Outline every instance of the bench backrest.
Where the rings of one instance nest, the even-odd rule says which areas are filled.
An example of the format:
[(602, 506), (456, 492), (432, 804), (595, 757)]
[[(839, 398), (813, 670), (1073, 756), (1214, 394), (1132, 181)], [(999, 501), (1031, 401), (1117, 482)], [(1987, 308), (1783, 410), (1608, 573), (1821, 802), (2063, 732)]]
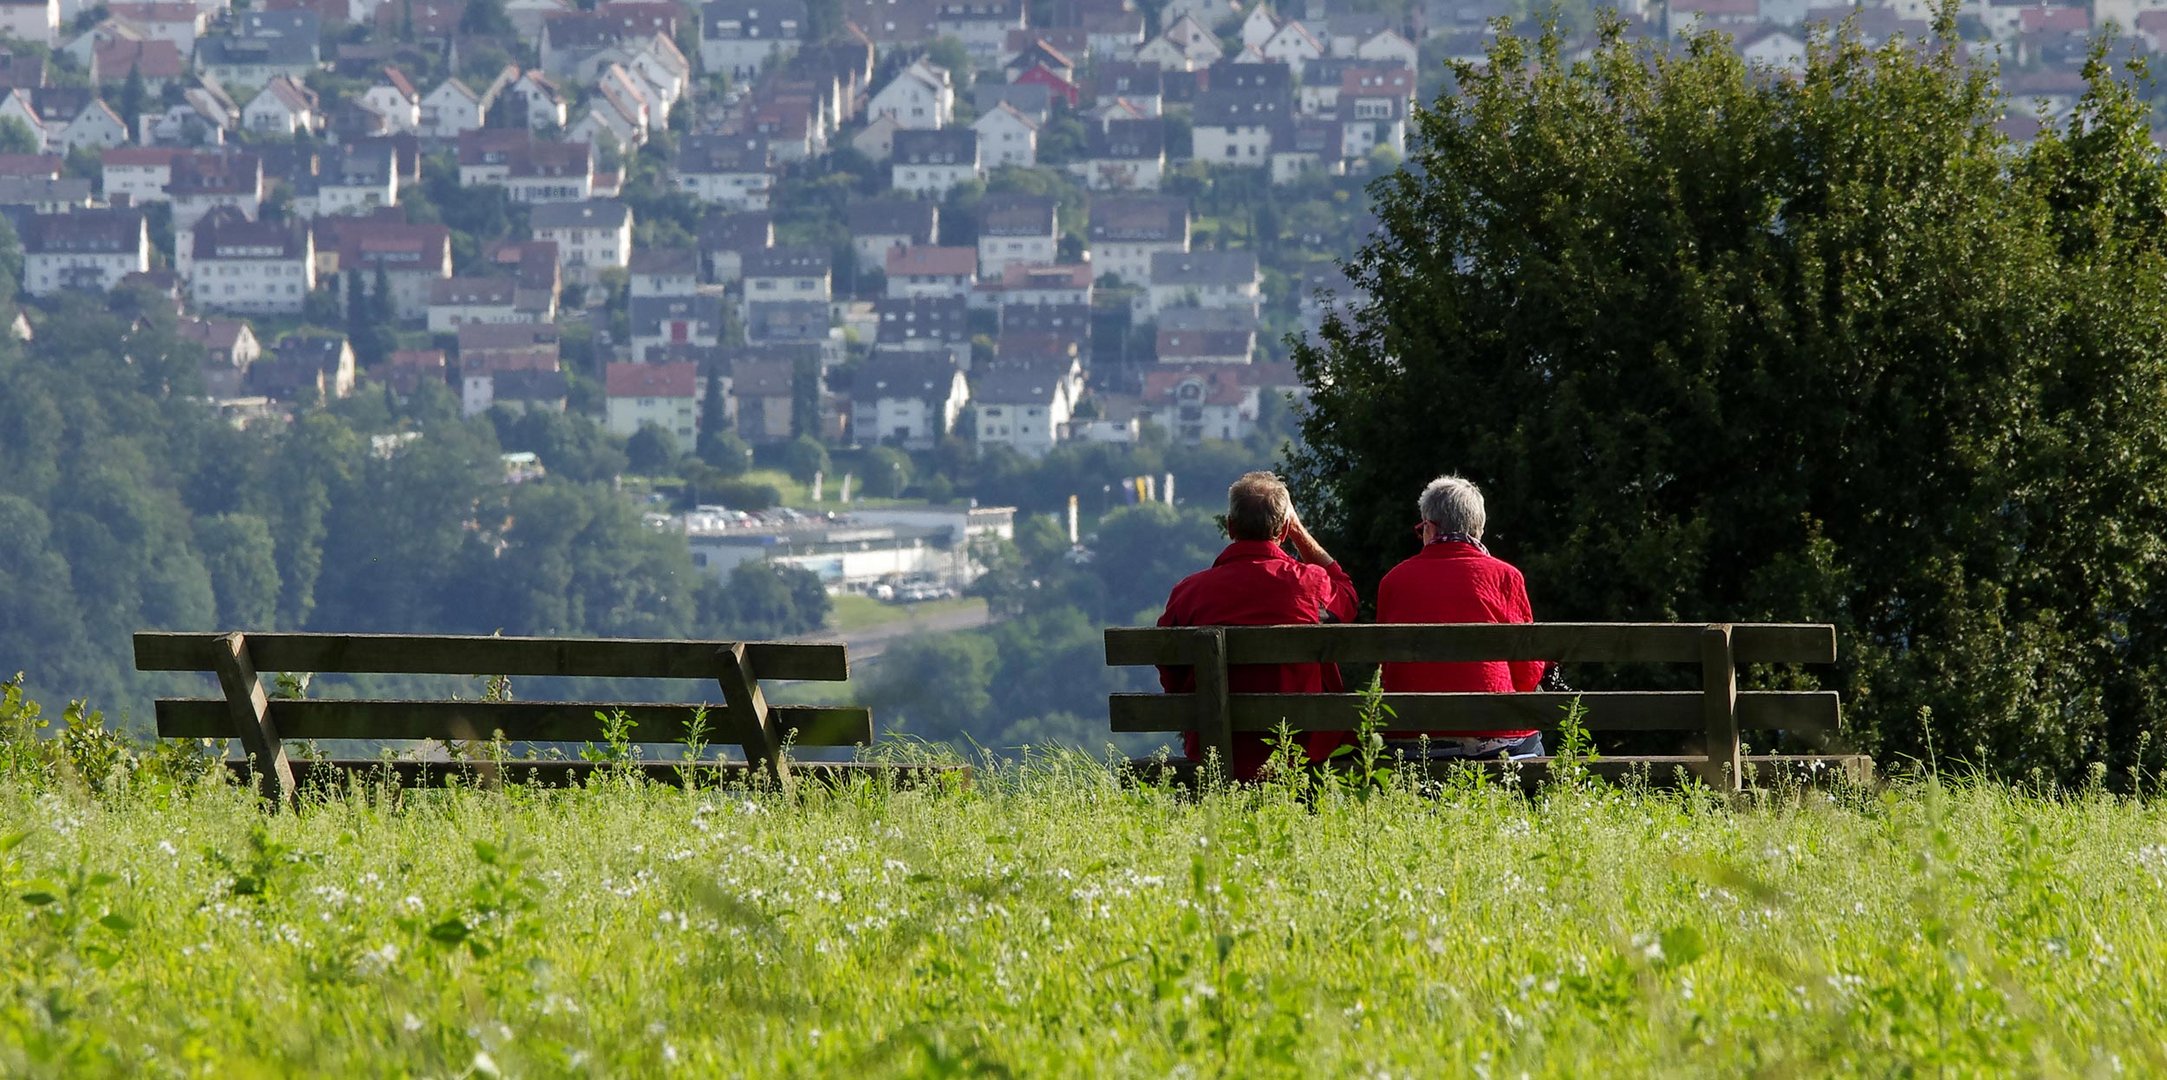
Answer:
[(1194, 667), (1197, 690), (1188, 694), (1114, 694), (1109, 701), (1112, 726), (1116, 732), (1198, 732), (1204, 745), (1231, 761), (1233, 732), (1269, 732), (1282, 723), (1301, 731), (1351, 731), (1358, 727), (1360, 694), (1240, 694), (1227, 691), (1228, 665), (1313, 662), (1352, 663), (1540, 660), (1569, 662), (1694, 664), (1701, 668), (1701, 690), (1678, 691), (1494, 694), (1386, 693), (1398, 730), (1493, 730), (1552, 726), (1576, 697), (1583, 703), (1587, 728), (1596, 731), (1699, 731), (1707, 736), (1708, 753), (1702, 772), (1711, 785), (1733, 788), (1741, 782), (1741, 730), (1776, 729), (1807, 733), (1834, 732), (1841, 712), (1837, 693), (1825, 691), (1738, 691), (1736, 666), (1757, 663), (1833, 663), (1836, 656), (1834, 627), (1824, 624), (1699, 624), (1535, 623), (1531, 624), (1400, 624), (1174, 628), (1109, 628), (1104, 637), (1110, 666), (1163, 665)]
[(841, 682), (849, 677), (844, 644), (829, 643), (277, 633), (256, 634), (143, 632), (135, 635), (136, 666), (143, 671), (203, 671), (218, 675), (224, 697), (161, 699), (154, 703), (161, 738), (240, 738), (266, 794), (283, 801), (292, 795), (291, 771), (281, 742), (286, 738), (422, 739), (599, 742), (606, 737), (599, 713), (627, 715), (636, 742), (684, 742), (694, 706), (603, 702), (519, 701), (269, 700), (258, 671), (697, 679), (717, 681), (725, 703), (706, 712), (717, 741), (738, 743), (749, 761), (783, 784), (790, 780), (781, 749), (789, 742), (813, 746), (852, 746), (872, 741), (871, 712), (861, 707), (769, 706), (760, 690), (759, 678)]

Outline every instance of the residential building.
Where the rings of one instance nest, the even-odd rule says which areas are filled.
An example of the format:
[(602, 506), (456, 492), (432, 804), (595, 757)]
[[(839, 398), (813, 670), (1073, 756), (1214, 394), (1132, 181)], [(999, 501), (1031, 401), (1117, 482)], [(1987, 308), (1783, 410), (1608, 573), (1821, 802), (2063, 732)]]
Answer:
[(1138, 418), (1159, 426), (1181, 443), (1194, 445), (1206, 439), (1237, 440), (1246, 437), (1254, 428), (1261, 400), (1260, 389), (1243, 378), (1243, 368), (1228, 365), (1194, 366), (1169, 366), (1145, 372)]
[(765, 212), (734, 212), (709, 215), (701, 224), (699, 240), (705, 280), (726, 284), (740, 280), (744, 254), (774, 246), (773, 216)]
[(975, 414), (974, 440), (979, 447), (1004, 446), (1032, 458), (1041, 458), (1055, 447), (1071, 417), (1072, 407), (1067, 384), (1050, 369), (1042, 366), (994, 364), (970, 376), (970, 398)]
[(983, 114), (970, 127), (977, 133), (983, 166), (990, 169), (1006, 166), (1028, 168), (1036, 166), (1038, 124), (1013, 107), (1004, 103)]
[(234, 150), (198, 150), (180, 152), (172, 160), (165, 193), (172, 204), (173, 224), (177, 234), (188, 230), (207, 213), (219, 207), (231, 207), (250, 219), (258, 216), (264, 195), (264, 173), (262, 157), (253, 152)]
[(569, 123), (567, 97), (545, 71), (529, 69), (508, 85), (504, 92), (511, 122), (535, 131), (553, 127), (561, 129)]
[(613, 436), (628, 437), (651, 424), (673, 435), (680, 448), (692, 448), (698, 436), (699, 381), (697, 367), (690, 363), (637, 364), (611, 363), (605, 368), (606, 428)]
[(1092, 200), (1087, 233), (1094, 274), (1103, 279), (1113, 277), (1125, 284), (1149, 284), (1153, 257), (1165, 252), (1186, 253), (1190, 246), (1190, 205), (1186, 198), (1166, 196), (1113, 196)]
[(187, 284), (192, 303), (199, 308), (268, 315), (300, 314), (317, 283), (313, 239), (308, 229), (294, 218), (278, 223), (252, 221), (231, 207), (214, 210), (193, 226), (190, 245), (178, 252), (177, 268)]
[(993, 64), (1010, 34), (1027, 27), (1026, 0), (936, 0), (934, 7), (934, 37), (954, 37), (961, 41), (975, 62), (982, 66)]
[(738, 434), (749, 443), (758, 446), (787, 441), (795, 437), (795, 394), (798, 365), (787, 359), (765, 359), (746, 356), (729, 365), (729, 388), (726, 406), (731, 409)]
[(734, 83), (749, 83), (772, 60), (798, 47), (805, 35), (807, 20), (804, 0), (710, 0), (701, 7), (699, 51), (703, 71), (724, 74)]
[(733, 211), (767, 210), (774, 178), (775, 162), (767, 140), (755, 135), (716, 135), (688, 135), (680, 141), (679, 156), (674, 169), (679, 189), (702, 201)]
[[(1195, 108), (1192, 137), (1194, 159), (1213, 165), (1235, 165), (1267, 168), (1274, 130), (1293, 115), (1291, 91), (1213, 89), (1200, 97)], [(1259, 70), (1267, 65), (1234, 65), (1238, 69)]]
[(827, 302), (816, 300), (764, 300), (745, 304), (745, 333), (747, 343), (829, 343), (832, 322), (830, 306)]
[(1091, 304), (1093, 293), (1091, 265), (1082, 263), (1045, 266), (1008, 265), (998, 279), (980, 279), (970, 298), (975, 308), (997, 310), (1010, 305), (1047, 305), (1066, 306)]
[(889, 118), (902, 130), (931, 130), (943, 128), (954, 118), (955, 94), (951, 77), (945, 69), (921, 59), (907, 67), (870, 99), (866, 111), (867, 119)]
[(417, 109), (417, 132), (426, 138), (444, 140), (453, 139), (482, 127), (487, 108), (481, 95), (456, 78), (448, 78), (421, 99)]
[(351, 394), (356, 379), (355, 356), (345, 336), (297, 335), (282, 337), (269, 353), (251, 365), (247, 374), (247, 384), (253, 393), (286, 403), (303, 403), (344, 398)]
[(102, 186), (108, 200), (117, 201), (124, 198), (131, 206), (167, 200), (166, 188), (171, 179), (173, 162), (178, 151), (169, 148), (147, 147), (118, 147), (104, 151), (101, 155)]
[(944, 198), (955, 186), (978, 177), (980, 172), (977, 136), (973, 130), (966, 129), (904, 130), (896, 133), (891, 166), (891, 187), (896, 191), (934, 199)]
[(434, 283), (452, 277), (450, 230), (444, 225), (408, 224), (401, 212), (393, 208), (365, 217), (339, 217), (319, 219), (314, 224), (319, 277), (357, 272), (370, 282), (380, 268), (390, 286), (393, 310), (398, 320), (425, 320)]
[(976, 113), (983, 115), (1005, 105), (1012, 107), (1035, 124), (1043, 126), (1052, 114), (1052, 93), (1049, 87), (1032, 84), (999, 83), (989, 80), (981, 80), (973, 86), (973, 101)]
[(635, 250), (628, 264), (629, 273), (628, 288), (630, 298), (691, 296), (698, 292), (700, 258), (697, 250), (690, 248), (649, 248)]
[(1163, 118), (1113, 120), (1089, 132), (1085, 159), (1070, 168), (1079, 175), (1086, 187), (1094, 191), (1157, 191), (1164, 176), (1166, 165), (1166, 127)]
[(972, 358), (970, 313), (967, 300), (961, 296), (936, 298), (882, 298), (874, 302), (875, 331), (874, 342), (879, 348), (945, 353), (965, 370), (969, 370)]
[(807, 246), (790, 246), (745, 253), (742, 263), (743, 296), (746, 304), (776, 301), (818, 301), (824, 305), (832, 299), (831, 255), (827, 249)]
[[(320, 63), (320, 30), (303, 34), (227, 36), (221, 35), (204, 37), (197, 42), (194, 60), (198, 72), (215, 80), (222, 86), (238, 93), (261, 88), (275, 78), (302, 79)], [(314, 12), (279, 12), (259, 11), (246, 13), (254, 16), (307, 15), (311, 24), (315, 22)]]
[(321, 111), (317, 96), (296, 78), (286, 75), (276, 75), (266, 81), (242, 112), (242, 122), (248, 131), (260, 134), (290, 136), (299, 132), (317, 130), (320, 124)]
[(1059, 234), (1056, 216), (1057, 202), (1053, 196), (1015, 195), (988, 195), (979, 204), (978, 271), (980, 278), (999, 278), (1010, 265), (1035, 266), (1052, 265), (1057, 259)]
[(889, 251), (885, 268), (887, 295), (892, 298), (947, 298), (968, 296), (977, 281), (977, 252), (975, 248), (917, 245)]
[(715, 297), (684, 296), (633, 297), (628, 302), (628, 319), (631, 345), (634, 357), (646, 357), (651, 349), (679, 346), (715, 347), (721, 345), (722, 323), (722, 307)]
[(846, 222), (860, 271), (884, 271), (889, 252), (913, 246), (931, 244), (938, 234), (938, 203), (926, 200), (912, 199), (904, 200), (887, 199), (881, 200), (853, 201), (846, 209)]
[(1176, 308), (1160, 312), (1157, 320), (1155, 347), (1158, 362), (1162, 364), (1249, 364), (1254, 362), (1258, 330), (1257, 320), (1244, 311), (1224, 308)]
[(61, 21), (59, 0), (0, 0), (0, 35), (49, 48), (56, 44)]
[(151, 246), (143, 211), (133, 208), (79, 210), (64, 214), (33, 214), (28, 217), (20, 237), (24, 254), (23, 290), (33, 297), (51, 296), (64, 291), (109, 292), (124, 275), (149, 271)]
[(392, 134), (411, 133), (419, 131), (422, 96), (408, 78), (396, 67), (386, 66), (382, 70), (379, 82), (364, 93), (360, 99), (361, 106), (382, 117), (385, 131)]
[(1185, 253), (1163, 252), (1153, 255), (1149, 289), (1138, 298), (1149, 307), (1143, 314), (1153, 316), (1176, 307), (1211, 307), (1247, 310), (1253, 318), (1259, 312), (1261, 280), (1256, 254), (1250, 251), (1193, 251)]
[(613, 200), (591, 200), (574, 203), (546, 203), (533, 208), (529, 222), (535, 239), (556, 242), (566, 279), (590, 283), (601, 270), (626, 267), (631, 256), (633, 216), (629, 206)]
[(388, 145), (351, 143), (343, 146), (335, 145), (297, 157), (295, 171), (286, 177), (294, 195), (294, 212), (305, 219), (368, 212), (397, 205), (399, 184), (396, 149)]
[(206, 394), (214, 400), (238, 397), (243, 393), (247, 369), (261, 356), (261, 347), (250, 325), (242, 319), (194, 319), (181, 319), (175, 326), (176, 335), (203, 346), (204, 356), (203, 371)]
[(454, 334), (463, 326), (476, 323), (495, 324), (533, 322), (535, 312), (523, 310), (519, 304), (517, 282), (511, 277), (453, 277), (431, 283), (427, 320), (428, 329), (435, 334)]
[(910, 450), (927, 450), (954, 430), (956, 420), (969, 401), (970, 391), (965, 375), (947, 355), (937, 353), (876, 350), (859, 370), (852, 386), (853, 428), (861, 441), (897, 445)]

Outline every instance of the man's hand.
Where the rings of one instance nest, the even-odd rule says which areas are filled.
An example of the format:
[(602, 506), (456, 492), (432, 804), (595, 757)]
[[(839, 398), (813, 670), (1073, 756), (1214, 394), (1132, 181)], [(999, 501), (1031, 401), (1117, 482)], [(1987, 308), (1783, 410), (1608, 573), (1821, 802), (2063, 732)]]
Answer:
[(1336, 561), (1315, 539), (1308, 531), (1298, 516), (1291, 516), (1288, 522), (1285, 539), (1294, 549), (1301, 561), (1327, 567)]

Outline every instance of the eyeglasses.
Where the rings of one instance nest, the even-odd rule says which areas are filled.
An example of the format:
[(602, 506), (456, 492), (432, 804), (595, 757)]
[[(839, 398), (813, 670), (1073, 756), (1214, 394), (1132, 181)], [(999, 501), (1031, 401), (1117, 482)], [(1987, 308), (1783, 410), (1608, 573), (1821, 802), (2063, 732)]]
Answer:
[(1423, 535), (1425, 529), (1432, 526), (1426, 521), (1419, 521), (1412, 526), (1411, 531), (1413, 534), (1419, 537)]

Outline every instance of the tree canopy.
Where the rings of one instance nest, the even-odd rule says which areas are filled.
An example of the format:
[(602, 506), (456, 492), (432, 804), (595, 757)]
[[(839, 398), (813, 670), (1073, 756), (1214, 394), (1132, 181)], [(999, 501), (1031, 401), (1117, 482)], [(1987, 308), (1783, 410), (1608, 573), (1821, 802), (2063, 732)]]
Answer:
[(1499, 37), (1486, 64), (1457, 70), (1458, 93), (1421, 112), (1406, 167), (1374, 185), (1381, 230), (1348, 269), (1366, 298), (1295, 352), (1312, 396), (1293, 466), (1303, 503), (1366, 587), (1411, 549), (1416, 494), (1435, 475), (1458, 472), (1487, 490), (1492, 548), (1525, 570), (1539, 619), (1835, 621), (1849, 740), (1881, 754), (1972, 758), (1993, 771), (2072, 773), (2095, 761), (2125, 767), (2161, 714), (2163, 499), (2167, 494), (2167, 179), (2150, 140), (2148, 112), (2096, 54), (2083, 103), (2029, 146), (2014, 146), (1995, 127), (2007, 107), (1989, 72), (1966, 63), (1948, 38), (1867, 48), (1848, 32), (1813, 35), (1805, 71), (1792, 77), (1750, 67), (1713, 34), (1665, 54), (1628, 44), (1614, 23), (1590, 60), (1567, 61), (1556, 38)]

